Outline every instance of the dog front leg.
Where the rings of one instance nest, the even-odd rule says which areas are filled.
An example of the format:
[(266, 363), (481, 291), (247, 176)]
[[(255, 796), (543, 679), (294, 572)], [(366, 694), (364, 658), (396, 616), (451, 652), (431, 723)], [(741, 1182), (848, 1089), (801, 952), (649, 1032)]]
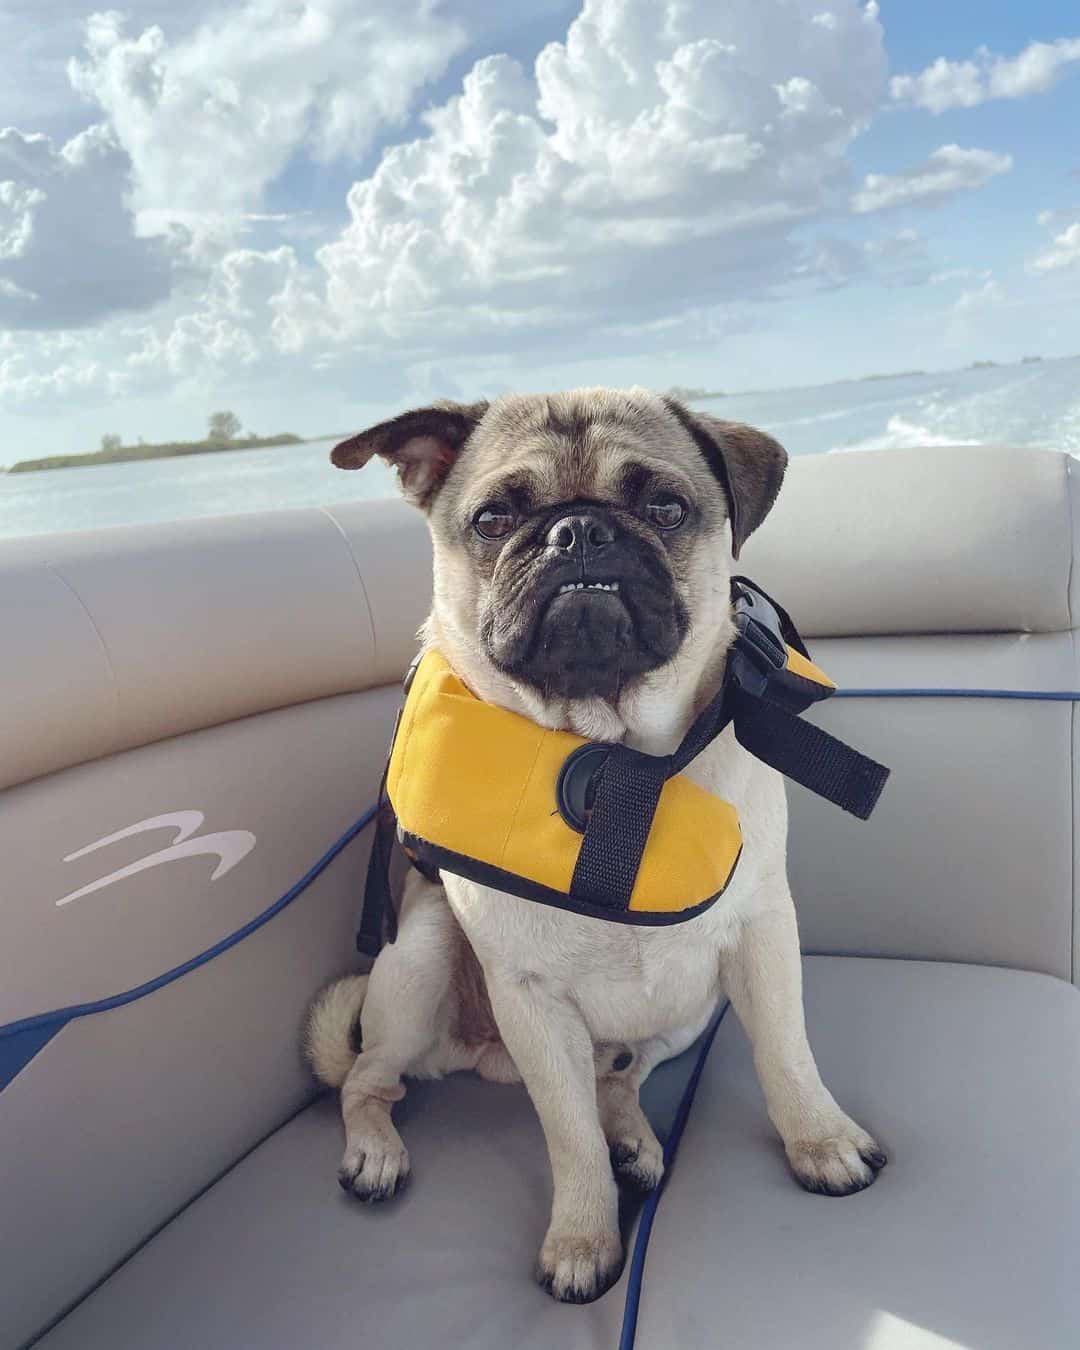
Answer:
[(788, 894), (778, 897), (778, 907), (755, 915), (740, 931), (735, 946), (721, 954), (721, 973), (726, 992), (749, 1039), (769, 1115), (781, 1137), (794, 1175), (805, 1189), (831, 1195), (846, 1195), (869, 1186), (887, 1159), (873, 1138), (842, 1111), (822, 1082), (807, 1039), (802, 998), (802, 970), (794, 906)]
[(550, 1224), (538, 1256), (537, 1279), (559, 1301), (582, 1303), (598, 1298), (617, 1278), (622, 1266), (622, 1245), (619, 1232), (617, 1192), (598, 1112), (593, 1043), (585, 1021), (565, 991), (538, 977), (487, 972), (489, 994), (500, 1034), (520, 1072), (538, 1114), (547, 1143), (553, 1178), (553, 1202)]

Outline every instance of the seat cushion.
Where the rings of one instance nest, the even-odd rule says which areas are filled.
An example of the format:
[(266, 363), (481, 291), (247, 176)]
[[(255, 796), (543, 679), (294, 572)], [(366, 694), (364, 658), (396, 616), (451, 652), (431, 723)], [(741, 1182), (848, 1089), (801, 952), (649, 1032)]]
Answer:
[(1080, 1341), (1080, 992), (1049, 976), (973, 966), (828, 957), (807, 960), (806, 1003), (811, 1040), (824, 1078), (844, 1108), (877, 1136), (891, 1162), (870, 1189), (842, 1200), (805, 1193), (792, 1183), (766, 1115), (745, 1038), (733, 1017), (726, 1017), (709, 1058), (649, 1244), (639, 1315), (637, 1350), (723, 1346), (727, 1350), (1072, 1350)]
[[(547, 1154), (535, 1113), (522, 1087), (488, 1084), (468, 1074), (412, 1084), (394, 1116), (410, 1151), (412, 1176), (408, 1189), (388, 1206), (365, 1206), (342, 1193), (334, 1180), (343, 1142), (337, 1097), (323, 1097), (282, 1127), (198, 1198), (38, 1343), (51, 1350), (305, 1350), (422, 1350), (432, 1347), (472, 1350), (606, 1350), (617, 1342), (624, 1298), (615, 1290), (590, 1307), (559, 1306), (532, 1281), (532, 1269), (547, 1223), (551, 1192)], [(650, 1076), (642, 1101), (660, 1137), (665, 1137), (697, 1054), (694, 1047)], [(628, 1239), (641, 1201), (627, 1194), (622, 1222)]]
[[(805, 1194), (792, 1182), (766, 1116), (742, 1034), (731, 1014), (720, 1027), (652, 1232), (639, 1311), (638, 1350), (791, 1350), (945, 1350), (951, 1343), (977, 1350), (1073, 1347), (1080, 1316), (1073, 1255), (1080, 1247), (1080, 993), (1051, 977), (978, 967), (849, 958), (809, 958), (806, 1005), (822, 1072), (846, 1107), (876, 1133), (893, 1158), (876, 1187), (844, 1201)], [(39, 1343), (48, 1350), (177, 1350), (195, 1345), (262, 1350), (461, 1347), (611, 1350), (618, 1344), (627, 1280), (591, 1307), (558, 1307), (531, 1283), (530, 1268), (546, 1222), (550, 1185), (542, 1136), (523, 1090), (462, 1077), (414, 1086), (398, 1111), (415, 1169), (412, 1188), (386, 1209), (360, 1207), (339, 1192), (332, 1179), (341, 1145), (336, 1103), (325, 1098), (278, 1131), (179, 1216)], [(646, 1088), (653, 1117), (666, 1126), (692, 1061), (693, 1051), (655, 1073)]]

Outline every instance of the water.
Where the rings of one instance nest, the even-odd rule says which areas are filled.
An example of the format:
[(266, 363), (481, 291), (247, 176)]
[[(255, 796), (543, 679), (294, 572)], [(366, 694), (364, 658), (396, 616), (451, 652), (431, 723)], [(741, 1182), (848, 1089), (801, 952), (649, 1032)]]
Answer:
[(219, 452), (174, 458), (40, 471), (22, 474), (0, 474), (0, 537), (85, 529), (109, 525), (154, 523), (176, 519), (329, 504), (391, 496), (396, 492), (394, 473), (377, 460), (358, 473), (337, 470), (328, 462), (332, 439), (287, 447)]
[[(1025, 365), (845, 383), (734, 396), (701, 404), (702, 409), (730, 419), (750, 422), (773, 433), (793, 455), (854, 450), (885, 450), (896, 447), (988, 444), (1053, 449), (1080, 455), (1080, 361), (1080, 357)], [(329, 463), (330, 441), (273, 449), (255, 450), (0, 476), (0, 537), (321, 504), (387, 497), (395, 492), (393, 473), (377, 461), (359, 473), (338, 472)]]

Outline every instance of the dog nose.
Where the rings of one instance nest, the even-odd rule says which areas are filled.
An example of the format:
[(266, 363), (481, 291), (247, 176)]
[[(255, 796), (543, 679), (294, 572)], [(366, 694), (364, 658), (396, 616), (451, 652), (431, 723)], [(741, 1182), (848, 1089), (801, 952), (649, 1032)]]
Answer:
[(548, 530), (547, 541), (549, 547), (564, 553), (579, 552), (584, 558), (597, 554), (614, 541), (616, 536), (613, 526), (606, 520), (594, 514), (582, 513), (562, 517)]

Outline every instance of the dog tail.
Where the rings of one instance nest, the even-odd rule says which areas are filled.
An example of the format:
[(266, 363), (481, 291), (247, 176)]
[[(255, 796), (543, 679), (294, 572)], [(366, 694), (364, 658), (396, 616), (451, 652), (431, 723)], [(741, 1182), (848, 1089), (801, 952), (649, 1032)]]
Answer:
[(317, 1079), (328, 1086), (338, 1088), (343, 1084), (361, 1049), (360, 1015), (367, 990), (369, 975), (363, 974), (344, 977), (336, 981), (321, 992), (313, 1001), (308, 1012), (304, 1038), (305, 1055)]

